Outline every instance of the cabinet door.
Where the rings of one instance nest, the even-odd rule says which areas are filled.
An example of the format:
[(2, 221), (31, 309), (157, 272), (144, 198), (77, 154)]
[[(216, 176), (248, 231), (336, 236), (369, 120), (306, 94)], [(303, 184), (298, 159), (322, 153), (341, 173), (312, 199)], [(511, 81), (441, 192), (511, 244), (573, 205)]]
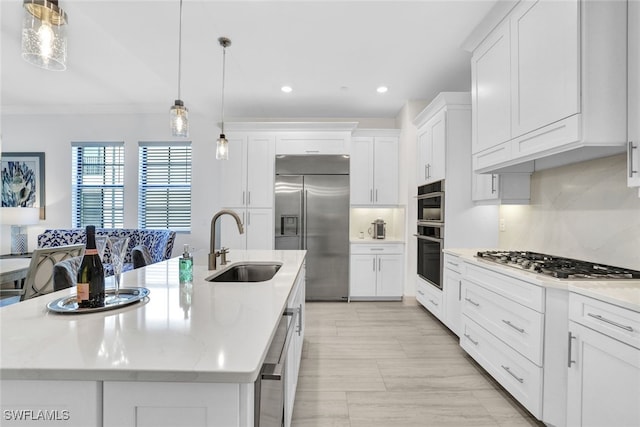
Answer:
[[(240, 234), (235, 220), (230, 215), (223, 215), (218, 220), (218, 230), (216, 230), (219, 237), (219, 245), (216, 241), (215, 246), (216, 249), (223, 247), (231, 249), (239, 249), (243, 250), (247, 248), (247, 235), (246, 218), (247, 214), (245, 209), (235, 209), (236, 213), (242, 218), (242, 222), (245, 229), (244, 234)], [(231, 257), (228, 258), (232, 261)]]
[(246, 136), (240, 136), (228, 135), (229, 155), (228, 160), (218, 162), (220, 167), (219, 184), (220, 203), (222, 207), (238, 207), (245, 206), (246, 200)]
[(569, 358), (572, 362), (568, 374), (568, 394), (567, 425), (574, 426), (640, 426), (640, 407), (637, 402), (640, 395), (640, 350), (622, 343), (574, 322), (570, 322), (571, 344)]
[(273, 213), (272, 209), (249, 209), (246, 213), (245, 229), (246, 237), (246, 249), (262, 249), (269, 250), (273, 249), (274, 243), (274, 236)]
[(367, 297), (376, 296), (376, 283), (377, 261), (376, 256), (366, 255), (351, 255), (350, 274), (350, 297)]
[(374, 182), (375, 186), (373, 195), (375, 204), (380, 205), (397, 205), (398, 201), (398, 139), (393, 137), (375, 137), (374, 164)]
[(430, 137), (428, 141), (428, 146), (427, 151), (430, 155), (429, 162), (429, 182), (437, 181), (445, 178), (446, 141), (447, 137), (446, 126), (446, 110), (442, 110), (431, 119), (428, 124), (430, 128)]
[(376, 260), (377, 264), (377, 275), (376, 296), (381, 297), (401, 297), (403, 294), (403, 256), (398, 254), (393, 255), (378, 255)]
[(511, 77), (510, 64), (510, 42), (509, 33), (510, 29), (508, 22), (500, 25), (475, 51), (471, 61), (472, 69), (472, 106), (473, 110), (472, 121), (472, 150), (474, 154), (491, 147), (509, 140), (511, 136), (511, 106), (510, 81)]
[(480, 174), (474, 173), (472, 185), (472, 200), (475, 201), (497, 200), (499, 198), (498, 185), (499, 175), (495, 174)]
[(247, 144), (247, 177), (246, 200), (246, 206), (250, 208), (269, 208), (273, 207), (274, 190), (274, 167), (275, 137), (271, 136), (249, 136)]
[(451, 269), (445, 268), (443, 282), (443, 302), (445, 306), (444, 310), (445, 316), (445, 323), (449, 329), (459, 336), (460, 332), (461, 318), (462, 313), (461, 296), (461, 275)]
[(628, 4), (628, 110), (628, 174), (628, 185), (634, 187), (640, 187), (640, 77), (640, 2), (631, 0)]
[(564, 1), (549, 1), (542, 0), (534, 2), (521, 2), (514, 11), (511, 17), (511, 72), (512, 137), (516, 137), (580, 112), (579, 97), (579, 75), (580, 70), (579, 57), (580, 42), (579, 37), (579, 4), (578, 0)]
[(430, 154), (428, 151), (430, 147), (428, 142), (430, 138), (430, 130), (425, 127), (419, 130), (417, 141), (417, 153), (416, 176), (417, 186), (426, 184), (428, 181), (429, 166), (428, 165)]
[(350, 203), (353, 205), (372, 205), (374, 202), (374, 183), (373, 179), (374, 173), (374, 144), (373, 137), (357, 137), (352, 139), (351, 146), (350, 171)]

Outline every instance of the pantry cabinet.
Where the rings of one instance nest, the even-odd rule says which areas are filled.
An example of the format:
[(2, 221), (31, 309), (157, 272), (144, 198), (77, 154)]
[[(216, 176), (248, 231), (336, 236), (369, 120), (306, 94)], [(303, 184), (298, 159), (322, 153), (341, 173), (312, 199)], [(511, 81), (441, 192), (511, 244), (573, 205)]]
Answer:
[(401, 299), (403, 294), (404, 249), (402, 244), (351, 244), (350, 282), (350, 299)]
[(627, 155), (628, 167), (627, 173), (628, 185), (631, 187), (640, 187), (640, 2), (636, 1), (628, 1), (628, 83), (629, 87), (628, 104), (628, 117), (627, 121), (628, 127)]
[(626, 140), (627, 85), (626, 80), (626, 2), (611, 2), (576, 0), (558, 1), (557, 0), (520, 1), (474, 50), (472, 58), (473, 148), (473, 168), (475, 172), (523, 172), (535, 165), (537, 170), (622, 152)]
[[(398, 136), (354, 136), (351, 142), (350, 175), (350, 200), (352, 206), (398, 205)], [(359, 132), (355, 135), (363, 135), (365, 132)], [(397, 130), (389, 132), (396, 134)]]
[(629, 310), (576, 294), (570, 294), (570, 312), (568, 368), (568, 400), (567, 425), (600, 426), (640, 426), (640, 407), (637, 402), (640, 395), (640, 336), (637, 331), (640, 330), (640, 313)]

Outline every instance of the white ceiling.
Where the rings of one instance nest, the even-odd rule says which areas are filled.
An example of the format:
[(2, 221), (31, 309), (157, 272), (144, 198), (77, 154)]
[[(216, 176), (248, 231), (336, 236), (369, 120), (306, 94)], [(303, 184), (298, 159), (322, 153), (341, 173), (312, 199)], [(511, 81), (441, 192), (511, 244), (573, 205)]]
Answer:
[[(191, 112), (216, 118), (220, 116), (222, 49), (216, 40), (221, 36), (229, 37), (233, 43), (227, 50), (225, 118), (356, 118), (394, 118), (407, 100), (431, 100), (439, 91), (462, 91), (470, 89), (470, 53), (460, 48), (466, 38), (498, 0), (391, 1), (243, 1), (183, 0), (182, 98)], [(60, 0), (59, 5), (68, 13), (68, 69), (63, 72), (46, 71), (26, 63), (20, 57), (22, 0), (0, 0), (1, 28), (1, 103), (3, 112), (120, 112), (167, 113), (177, 95), (179, 0), (164, 1)], [(381, 95), (375, 91), (379, 85), (389, 86), (389, 92)], [(286, 84), (293, 87), (293, 93), (285, 94), (279, 88)]]

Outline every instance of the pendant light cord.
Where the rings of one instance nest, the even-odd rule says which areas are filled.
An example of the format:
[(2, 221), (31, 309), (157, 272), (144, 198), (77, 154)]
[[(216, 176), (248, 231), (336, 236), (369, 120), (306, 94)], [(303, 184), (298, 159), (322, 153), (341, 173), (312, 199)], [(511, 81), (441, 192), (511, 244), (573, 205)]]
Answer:
[(224, 134), (224, 102), (225, 76), (226, 52), (226, 48), (227, 47), (223, 46), (223, 51), (222, 72), (222, 86), (221, 107), (221, 133)]
[(182, 31), (182, 5), (183, 1), (181, 0), (180, 0), (180, 4), (179, 25), (179, 50), (178, 54), (179, 58), (178, 71), (178, 98), (180, 101), (181, 97), (181, 61)]

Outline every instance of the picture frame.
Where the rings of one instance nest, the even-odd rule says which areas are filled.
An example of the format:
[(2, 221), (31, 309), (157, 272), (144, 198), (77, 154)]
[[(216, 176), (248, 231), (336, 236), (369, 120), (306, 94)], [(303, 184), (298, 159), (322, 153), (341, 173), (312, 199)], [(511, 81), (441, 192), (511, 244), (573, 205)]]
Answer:
[(45, 219), (45, 152), (3, 152), (0, 159), (1, 191), (1, 207), (38, 207), (40, 210), (40, 220)]

